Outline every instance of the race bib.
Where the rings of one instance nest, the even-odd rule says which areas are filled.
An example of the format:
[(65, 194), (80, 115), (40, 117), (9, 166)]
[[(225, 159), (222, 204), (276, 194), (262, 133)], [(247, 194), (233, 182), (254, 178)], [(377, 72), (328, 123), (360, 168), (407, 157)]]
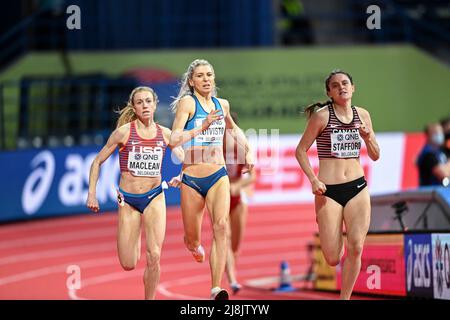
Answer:
[[(214, 146), (220, 146), (222, 143), (222, 139), (224, 134), (225, 128), (225, 124), (224, 119), (220, 119), (213, 122), (207, 129), (203, 131), (194, 138), (195, 143), (207, 143)], [(195, 121), (195, 126), (197, 127), (202, 125), (202, 122), (207, 118), (197, 118)]]
[(163, 158), (163, 147), (142, 147), (141, 152), (129, 152), (128, 161), (128, 170), (135, 176), (155, 177), (160, 176), (162, 160)]
[(358, 129), (333, 129), (331, 135), (331, 155), (337, 158), (354, 158), (359, 157), (360, 153), (361, 145), (361, 141)]

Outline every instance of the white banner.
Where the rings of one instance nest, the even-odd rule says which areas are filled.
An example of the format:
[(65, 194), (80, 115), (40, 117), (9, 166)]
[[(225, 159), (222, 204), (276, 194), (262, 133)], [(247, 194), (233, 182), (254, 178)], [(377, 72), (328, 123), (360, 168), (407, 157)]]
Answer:
[[(260, 134), (249, 136), (249, 141), (256, 154), (256, 167), (257, 178), (251, 203), (255, 204), (276, 203), (303, 203), (314, 201), (310, 183), (306, 176), (301, 169), (295, 157), (295, 151), (301, 137), (300, 135), (272, 135), (265, 136)], [(381, 151), (380, 159), (374, 163), (368, 156), (364, 142), (361, 152), (360, 162), (364, 169), (371, 195), (398, 191), (401, 189), (403, 165), (405, 137), (404, 133), (378, 133), (377, 138)], [(317, 175), (319, 163), (315, 142), (308, 152), (310, 163)]]

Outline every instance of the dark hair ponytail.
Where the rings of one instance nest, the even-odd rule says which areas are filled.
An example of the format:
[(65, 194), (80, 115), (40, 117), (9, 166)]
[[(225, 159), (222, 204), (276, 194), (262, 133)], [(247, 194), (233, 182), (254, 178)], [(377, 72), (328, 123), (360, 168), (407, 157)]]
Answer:
[(308, 120), (309, 119), (310, 119), (312, 115), (316, 110), (328, 105), (331, 105), (332, 103), (331, 99), (327, 101), (323, 102), (317, 102), (307, 106), (304, 110), (303, 113), (305, 113)]

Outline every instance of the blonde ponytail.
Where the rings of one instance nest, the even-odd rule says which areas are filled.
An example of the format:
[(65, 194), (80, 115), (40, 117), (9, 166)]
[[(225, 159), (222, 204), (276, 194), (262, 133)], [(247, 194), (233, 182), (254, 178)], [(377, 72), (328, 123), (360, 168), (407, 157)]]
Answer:
[(124, 108), (118, 111), (120, 115), (117, 121), (116, 129), (124, 125), (137, 119), (137, 117), (133, 109), (133, 106), (128, 104), (124, 107)]

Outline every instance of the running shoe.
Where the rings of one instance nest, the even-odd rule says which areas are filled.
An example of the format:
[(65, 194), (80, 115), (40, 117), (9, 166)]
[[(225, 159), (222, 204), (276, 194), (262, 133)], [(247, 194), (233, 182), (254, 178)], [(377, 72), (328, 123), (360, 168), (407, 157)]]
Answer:
[(196, 249), (192, 250), (191, 251), (192, 254), (195, 260), (200, 263), (204, 262), (205, 258), (205, 251), (201, 244)]
[(225, 289), (221, 289), (216, 292), (211, 294), (210, 299), (213, 300), (229, 300), (229, 296), (227, 291)]
[(230, 285), (231, 289), (232, 289), (233, 295), (235, 295), (242, 289), (242, 285), (241, 285), (238, 283), (234, 283)]

